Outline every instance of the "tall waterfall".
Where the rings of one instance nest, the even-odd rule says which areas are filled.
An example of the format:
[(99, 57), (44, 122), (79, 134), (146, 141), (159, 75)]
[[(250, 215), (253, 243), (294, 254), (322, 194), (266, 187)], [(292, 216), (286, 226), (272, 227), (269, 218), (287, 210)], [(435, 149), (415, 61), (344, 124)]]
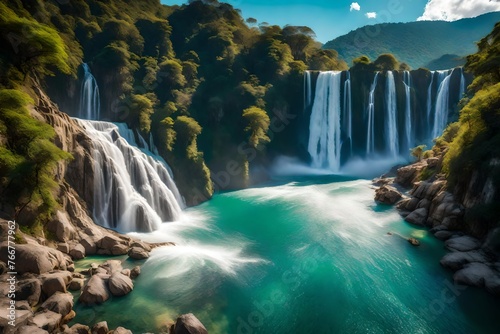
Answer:
[(94, 207), (93, 214), (95, 222), (109, 228), (115, 228), (124, 232), (138, 231), (143, 232), (148, 232), (156, 230), (162, 222), (175, 220), (179, 217), (183, 204), (179, 193), (166, 164), (158, 157), (146, 149), (140, 150), (130, 130), (123, 124), (119, 125), (107, 122), (97, 121), (77, 120), (93, 141), (94, 149), (93, 156), (95, 163), (94, 174)]
[(379, 72), (377, 72), (371, 85), (369, 94), (368, 115), (367, 129), (366, 152), (367, 155), (372, 155), (375, 151), (374, 147), (375, 133), (374, 125), (375, 97), (375, 91), (379, 74)]
[(99, 88), (95, 79), (90, 70), (88, 64), (83, 63), (84, 76), (81, 89), (81, 94), (80, 109), (78, 115), (79, 118), (91, 120), (98, 120), (100, 117), (100, 103)]
[(311, 77), (311, 73), (310, 71), (306, 71), (304, 77), (305, 81), (304, 90), (304, 98), (305, 108), (307, 108), (310, 106), (312, 98), (312, 94)]
[(346, 78), (344, 84), (344, 89), (343, 108), (344, 116), (346, 120), (347, 126), (346, 136), (349, 142), (349, 151), (352, 156), (352, 109), (351, 88), (351, 84), (350, 73), (348, 70), (346, 73)]
[(464, 70), (462, 66), (461, 71), (460, 87), (459, 96), (459, 100), (461, 100), (462, 99), (464, 94), (466, 90), (466, 86), (465, 81)]
[[(379, 159), (396, 161), (410, 159), (410, 149), (416, 145), (432, 143), (432, 139), (441, 134), (447, 123), (460, 95), (467, 85), (467, 78), (463, 73), (450, 70), (430, 72), (430, 77), (420, 70), (416, 71), (387, 71), (371, 73), (365, 71), (319, 72), (317, 76), (307, 71), (304, 76), (304, 94), (306, 110), (311, 112), (310, 118), (307, 149), (314, 167), (337, 171), (351, 159)], [(368, 88), (367, 77), (372, 81)]]
[(442, 132), (446, 126), (448, 120), (449, 106), (449, 89), (452, 70), (447, 70), (443, 71), (438, 71), (438, 84), (439, 84), (435, 107), (434, 122), (432, 133), (432, 138), (435, 138), (441, 135)]
[(308, 151), (312, 159), (313, 166), (320, 168), (326, 168), (337, 172), (340, 168), (341, 134), (341, 126), (340, 122), (341, 116), (340, 91), (341, 83), (341, 71), (331, 71), (329, 72), (321, 72), (318, 77), (316, 93), (311, 113), (309, 142), (308, 147)]
[(397, 121), (397, 112), (396, 89), (393, 71), (387, 71), (386, 92), (386, 108), (387, 116), (385, 125), (386, 127), (386, 147), (390, 156), (395, 157), (399, 154), (399, 143)]
[(412, 122), (411, 111), (411, 75), (409, 71), (404, 71), (403, 75), (404, 75), (403, 81), (405, 89), (405, 137), (404, 148), (405, 148), (404, 152), (409, 152), (409, 151), (413, 144)]

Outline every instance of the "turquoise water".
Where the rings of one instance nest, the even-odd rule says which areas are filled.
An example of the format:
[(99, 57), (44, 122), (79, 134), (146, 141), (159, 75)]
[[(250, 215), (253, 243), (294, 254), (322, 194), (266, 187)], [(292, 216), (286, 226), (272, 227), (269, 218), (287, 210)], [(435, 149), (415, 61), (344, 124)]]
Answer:
[[(281, 180), (267, 186), (216, 195), (211, 201), (186, 211), (181, 221), (163, 224), (161, 230), (140, 237), (150, 241), (174, 241), (178, 246), (156, 249), (142, 267), (142, 272), (135, 282), (134, 292), (124, 297), (114, 298), (103, 305), (91, 307), (76, 306), (77, 322), (90, 323), (107, 320), (110, 327), (123, 326), (137, 333), (159, 331), (178, 314), (192, 312), (205, 324), (210, 333), (487, 333), (496, 333), (500, 322), (500, 302), (478, 289), (454, 287), (450, 273), (439, 266), (439, 258), (445, 254), (443, 244), (423, 229), (417, 229), (404, 222), (393, 208), (376, 205), (373, 200), (374, 193), (370, 181), (331, 176), (319, 176)], [(421, 247), (413, 247), (405, 239), (411, 236), (421, 240)]]

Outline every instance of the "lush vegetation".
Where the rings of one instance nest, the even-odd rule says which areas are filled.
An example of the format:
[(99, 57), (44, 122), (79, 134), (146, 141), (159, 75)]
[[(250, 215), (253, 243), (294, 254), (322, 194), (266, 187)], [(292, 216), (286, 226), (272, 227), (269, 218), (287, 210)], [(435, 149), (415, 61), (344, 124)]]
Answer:
[(464, 19), (455, 22), (433, 21), (425, 21), (405, 23), (385, 23), (359, 28), (343, 36), (337, 38), (325, 44), (325, 48), (337, 50), (340, 57), (350, 64), (355, 59), (362, 55), (366, 55), (371, 58), (376, 58), (379, 54), (390, 53), (409, 64), (413, 68), (425, 67), (433, 70), (449, 68), (463, 65), (462, 57), (475, 52), (475, 43), (490, 32), (496, 22), (500, 20), (500, 13), (489, 13), (476, 18)]
[[(500, 23), (498, 23), (492, 32), (478, 42), (478, 52), (467, 57), (466, 70), (471, 72), (476, 76), (473, 82), (469, 87), (469, 98), (464, 98), (459, 122), (450, 125), (441, 138), (437, 139), (436, 146), (446, 150), (443, 166), (443, 171), (447, 173), (451, 188), (461, 195), (468, 194), (479, 199), (475, 205), (470, 209), (466, 221), (471, 225), (482, 227), (480, 233), (498, 224), (500, 209), (498, 205), (499, 195), (494, 189), (500, 189), (500, 45)], [(489, 201), (482, 197), (494, 195)], [(486, 195), (488, 189), (493, 191), (491, 195)]]
[[(159, 0), (134, 1), (126, 0), (101, 1), (97, 0), (43, 1), (14, 0), (6, 4), (0, 4), (0, 19), (3, 45), (10, 46), (0, 52), (0, 73), (3, 87), (13, 89), (28, 87), (30, 77), (42, 80), (49, 94), (64, 111), (77, 110), (79, 97), (61, 93), (61, 87), (79, 87), (77, 76), (80, 64), (85, 61), (89, 64), (101, 90), (101, 114), (104, 119), (126, 123), (146, 136), (152, 134), (160, 152), (172, 167), (181, 191), (190, 205), (211, 197), (214, 189), (210, 175), (231, 175), (220, 182), (212, 176), (216, 190), (249, 185), (252, 165), (263, 160), (269, 152), (281, 150), (296, 132), (297, 122), (292, 122), (302, 110), (302, 76), (305, 69), (326, 70), (347, 69), (347, 63), (338, 60), (336, 51), (322, 49), (311, 28), (300, 26), (271, 26), (253, 19), (244, 20), (231, 5), (213, 0), (191, 1), (186, 5), (170, 7), (161, 5)], [(4, 168), (2, 174), (12, 172)]]

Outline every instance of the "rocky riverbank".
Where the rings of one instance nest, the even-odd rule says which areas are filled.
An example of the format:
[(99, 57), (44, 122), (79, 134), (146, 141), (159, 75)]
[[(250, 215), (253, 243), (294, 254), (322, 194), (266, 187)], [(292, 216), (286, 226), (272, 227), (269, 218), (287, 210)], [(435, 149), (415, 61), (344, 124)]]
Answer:
[[(441, 159), (434, 157), (397, 169), (395, 176), (385, 176), (374, 180), (374, 185), (377, 186), (375, 200), (380, 203), (391, 205), (396, 205), (402, 217), (408, 222), (415, 225), (428, 227), (435, 237), (444, 241), (444, 245), (450, 252), (443, 257), (440, 262), (442, 266), (454, 272), (453, 278), (456, 284), (485, 288), (489, 292), (500, 297), (500, 257), (497, 250), (500, 233), (500, 229), (493, 229), (485, 235), (477, 235), (474, 228), (466, 225), (467, 203), (463, 203), (448, 189), (446, 178), (438, 173)], [(492, 197), (485, 194), (485, 198)]]
[[(3, 219), (0, 223), (1, 232), (0, 237), (0, 332), (7, 334), (59, 333), (72, 334), (102, 334), (106, 333), (123, 334), (132, 332), (122, 327), (110, 330), (105, 321), (94, 324), (75, 324), (70, 327), (68, 325), (76, 316), (73, 306), (77, 303), (88, 305), (105, 303), (111, 296), (120, 297), (132, 292), (135, 278), (140, 275), (140, 266), (136, 266), (131, 269), (124, 269), (120, 260), (111, 259), (99, 264), (94, 262), (87, 268), (79, 271), (75, 270), (75, 260), (83, 258), (86, 254), (125, 255), (134, 260), (146, 260), (153, 248), (164, 246), (176, 246), (168, 243), (150, 244), (94, 226), (91, 235), (101, 237), (92, 239), (93, 243), (54, 243), (42, 238), (34, 238), (16, 229), (15, 260), (15, 276), (9, 273), (14, 270), (8, 268), (8, 222)], [(165, 328), (171, 327), (169, 333), (206, 333), (206, 329), (193, 314), (181, 315), (172, 326), (173, 319), (165, 319)], [(75, 301), (71, 291), (81, 292)]]

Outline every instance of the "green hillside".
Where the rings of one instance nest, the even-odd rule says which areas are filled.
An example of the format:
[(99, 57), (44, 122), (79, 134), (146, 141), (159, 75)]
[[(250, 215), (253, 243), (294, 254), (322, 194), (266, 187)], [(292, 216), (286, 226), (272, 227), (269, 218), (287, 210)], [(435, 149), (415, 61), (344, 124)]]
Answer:
[(475, 18), (464, 19), (452, 22), (438, 21), (424, 21), (405, 23), (395, 23), (371, 25), (360, 28), (326, 43), (322, 48), (336, 50), (341, 58), (351, 65), (353, 59), (362, 55), (366, 55), (372, 59), (384, 53), (391, 53), (414, 68), (425, 67), (432, 70), (452, 67), (465, 64), (465, 60), (461, 58), (476, 51), (476, 42), (491, 31), (495, 23), (500, 21), (500, 11), (479, 16)]

